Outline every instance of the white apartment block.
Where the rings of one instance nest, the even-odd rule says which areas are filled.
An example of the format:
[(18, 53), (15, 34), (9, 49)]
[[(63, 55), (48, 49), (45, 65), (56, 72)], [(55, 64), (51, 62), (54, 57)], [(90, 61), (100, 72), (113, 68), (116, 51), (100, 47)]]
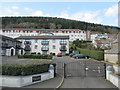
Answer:
[(104, 38), (108, 38), (108, 37), (107, 33), (103, 34), (91, 34), (90, 37), (91, 42), (92, 41), (96, 39)]
[(61, 35), (57, 36), (59, 35), (40, 35), (38, 36), (22, 36), (15, 38), (18, 40), (22, 42), (22, 48), (24, 48), (24, 53), (32, 53), (36, 52), (34, 53), (48, 54), (53, 53), (57, 54), (60, 53), (64, 54), (69, 53), (69, 36), (65, 35), (66, 36)]
[(0, 32), (1, 36), (2, 35), (8, 36), (14, 38), (21, 36), (36, 36), (40, 35), (44, 33), (53, 33), (55, 35), (69, 35), (69, 41), (73, 41), (77, 39), (82, 40), (86, 40), (86, 31), (78, 29), (1, 29)]

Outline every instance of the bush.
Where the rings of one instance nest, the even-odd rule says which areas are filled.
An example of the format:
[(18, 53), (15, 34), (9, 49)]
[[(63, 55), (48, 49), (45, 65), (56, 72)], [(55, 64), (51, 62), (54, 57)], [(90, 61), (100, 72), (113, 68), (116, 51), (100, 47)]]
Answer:
[(26, 64), (3, 64), (2, 67), (2, 75), (6, 75), (17, 76), (21, 76), (30, 75), (37, 74), (41, 73), (48, 72), (49, 68), (49, 65), (53, 63), (49, 61), (44, 62), (46, 61), (42, 62), (44, 61), (38, 61), (36, 62), (37, 61)]
[(18, 58), (23, 58), (36, 59), (52, 59), (52, 55), (47, 55), (35, 54), (26, 54), (24, 55), (18, 55)]
[(82, 54), (90, 56), (92, 58), (99, 60), (104, 60), (104, 51), (97, 50), (93, 50), (85, 49), (77, 48), (80, 52)]

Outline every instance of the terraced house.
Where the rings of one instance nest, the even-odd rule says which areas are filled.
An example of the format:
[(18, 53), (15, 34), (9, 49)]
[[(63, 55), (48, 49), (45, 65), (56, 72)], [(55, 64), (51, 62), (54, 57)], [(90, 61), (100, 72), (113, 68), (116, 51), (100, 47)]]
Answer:
[(64, 54), (69, 53), (69, 36), (63, 35), (59, 35), (47, 34), (43, 34), (45, 35), (33, 36), (22, 36), (15, 38), (18, 40), (22, 42), (22, 46), (24, 49), (24, 53), (35, 53), (48, 54), (53, 53), (57, 54), (60, 53)]
[(22, 43), (19, 41), (10, 37), (5, 36), (1, 35), (0, 34), (1, 39), (0, 37), (1, 45), (0, 43), (1, 49), (1, 55), (10, 56), (23, 54), (23, 48), (21, 46)]
[(53, 33), (55, 35), (69, 35), (69, 41), (73, 41), (77, 39), (82, 40), (86, 40), (88, 36), (87, 37), (87, 32), (83, 30), (77, 29), (1, 29), (0, 32), (0, 34), (14, 38), (21, 36), (37, 36), (42, 34), (43, 33)]

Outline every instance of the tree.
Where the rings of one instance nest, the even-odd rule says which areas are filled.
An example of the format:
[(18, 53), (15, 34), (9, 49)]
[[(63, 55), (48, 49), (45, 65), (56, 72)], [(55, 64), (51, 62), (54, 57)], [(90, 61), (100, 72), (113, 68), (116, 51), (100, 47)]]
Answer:
[(78, 39), (74, 41), (73, 40), (73, 44), (77, 47), (81, 47), (81, 43), (79, 39)]

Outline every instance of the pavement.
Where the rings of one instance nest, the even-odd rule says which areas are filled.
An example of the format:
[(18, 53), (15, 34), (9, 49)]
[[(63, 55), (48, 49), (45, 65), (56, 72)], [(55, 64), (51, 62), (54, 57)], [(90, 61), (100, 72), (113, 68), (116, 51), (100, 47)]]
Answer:
[(52, 89), (58, 88), (58, 87), (62, 81), (62, 77), (60, 75), (56, 75), (56, 77), (52, 79), (38, 83), (31, 85), (23, 87), (24, 88), (54, 88)]

